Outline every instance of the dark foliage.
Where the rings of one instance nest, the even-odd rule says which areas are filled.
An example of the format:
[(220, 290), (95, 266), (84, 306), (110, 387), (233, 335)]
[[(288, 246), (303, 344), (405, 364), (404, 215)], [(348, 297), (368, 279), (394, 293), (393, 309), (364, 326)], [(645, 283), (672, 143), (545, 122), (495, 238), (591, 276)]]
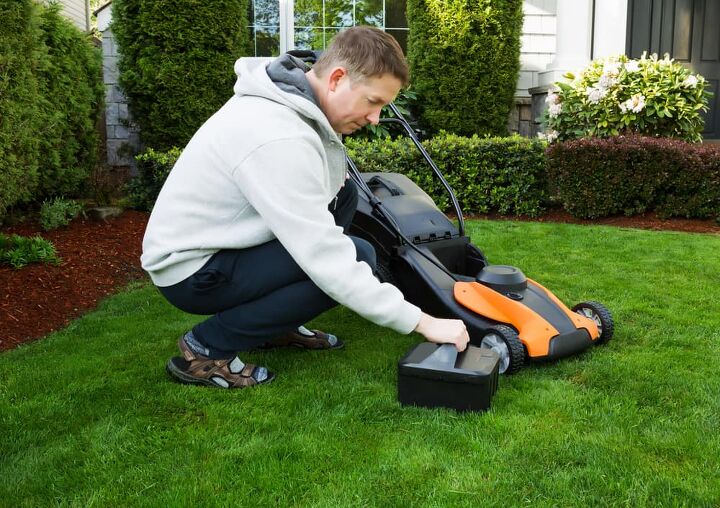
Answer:
[(618, 136), (604, 139), (587, 138), (554, 144), (548, 148), (548, 170), (553, 189), (567, 211), (580, 218), (595, 218), (620, 214), (631, 215), (647, 211), (655, 211), (664, 216), (679, 216), (689, 218), (720, 218), (720, 147), (712, 145), (697, 145), (678, 140), (637, 136)]

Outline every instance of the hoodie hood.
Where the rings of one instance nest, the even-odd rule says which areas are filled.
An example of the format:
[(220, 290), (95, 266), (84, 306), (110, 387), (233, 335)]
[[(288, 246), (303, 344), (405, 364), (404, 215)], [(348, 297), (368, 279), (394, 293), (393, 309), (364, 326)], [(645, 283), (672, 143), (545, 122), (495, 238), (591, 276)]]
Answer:
[(269, 63), (266, 69), (268, 75), (275, 85), (285, 92), (301, 96), (307, 99), (319, 107), (319, 104), (307, 78), (305, 73), (311, 69), (301, 60), (289, 54), (285, 54)]
[(318, 105), (317, 99), (305, 75), (309, 68), (299, 59), (287, 54), (275, 59), (247, 57), (236, 61), (234, 68), (238, 78), (234, 87), (235, 96), (250, 96), (261, 97), (283, 105), (293, 110), (316, 125), (315, 129), (327, 140), (340, 142), (339, 136), (335, 133), (324, 114)]

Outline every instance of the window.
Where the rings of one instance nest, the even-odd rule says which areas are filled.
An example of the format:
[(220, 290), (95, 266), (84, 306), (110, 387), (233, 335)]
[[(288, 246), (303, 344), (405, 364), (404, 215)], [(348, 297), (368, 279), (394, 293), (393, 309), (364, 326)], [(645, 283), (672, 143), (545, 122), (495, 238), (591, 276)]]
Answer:
[(254, 43), (255, 56), (274, 56), (291, 49), (308, 49), (323, 50), (335, 34), (341, 30), (356, 25), (369, 25), (381, 28), (395, 37), (405, 51), (406, 49), (408, 27), (405, 14), (406, 0), (252, 0), (250, 8), (251, 32)]

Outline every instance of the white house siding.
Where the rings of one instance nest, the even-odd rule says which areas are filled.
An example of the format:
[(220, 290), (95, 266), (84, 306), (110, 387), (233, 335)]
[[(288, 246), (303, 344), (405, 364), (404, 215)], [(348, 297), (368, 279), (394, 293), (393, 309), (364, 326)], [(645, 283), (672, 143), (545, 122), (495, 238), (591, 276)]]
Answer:
[(516, 97), (530, 97), (528, 89), (537, 86), (537, 76), (538, 72), (545, 70), (554, 57), (556, 45), (556, 22), (557, 0), (525, 0), (523, 5), (524, 21), (521, 37), (520, 73), (516, 88)]
[(62, 0), (59, 2), (62, 6), (62, 13), (68, 18), (80, 29), (84, 31), (89, 31), (90, 28), (89, 23), (89, 7), (86, 0)]
[(520, 70), (516, 85), (515, 98), (515, 107), (511, 112), (508, 123), (508, 131), (525, 136), (533, 136), (535, 132), (534, 124), (532, 118), (530, 89), (537, 86), (539, 72), (545, 70), (547, 66), (554, 58), (556, 43), (556, 22), (557, 0), (524, 0), (523, 5), (524, 20), (521, 35)]

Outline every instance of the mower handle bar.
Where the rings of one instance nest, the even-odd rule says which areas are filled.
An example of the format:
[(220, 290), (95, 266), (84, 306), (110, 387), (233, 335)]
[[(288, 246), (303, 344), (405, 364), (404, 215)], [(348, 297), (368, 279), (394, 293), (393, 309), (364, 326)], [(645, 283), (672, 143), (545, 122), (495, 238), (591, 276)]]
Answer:
[(395, 104), (391, 102), (389, 106), (397, 118), (384, 118), (379, 121), (382, 123), (398, 123), (403, 127), (416, 146), (420, 151), (426, 161), (431, 167), (434, 173), (439, 179), (447, 191), (450, 197), (458, 219), (458, 227), (460, 236), (464, 236), (464, 219), (458, 202), (454, 192), (444, 177), (442, 173), (427, 152), (414, 131), (399, 110)]

